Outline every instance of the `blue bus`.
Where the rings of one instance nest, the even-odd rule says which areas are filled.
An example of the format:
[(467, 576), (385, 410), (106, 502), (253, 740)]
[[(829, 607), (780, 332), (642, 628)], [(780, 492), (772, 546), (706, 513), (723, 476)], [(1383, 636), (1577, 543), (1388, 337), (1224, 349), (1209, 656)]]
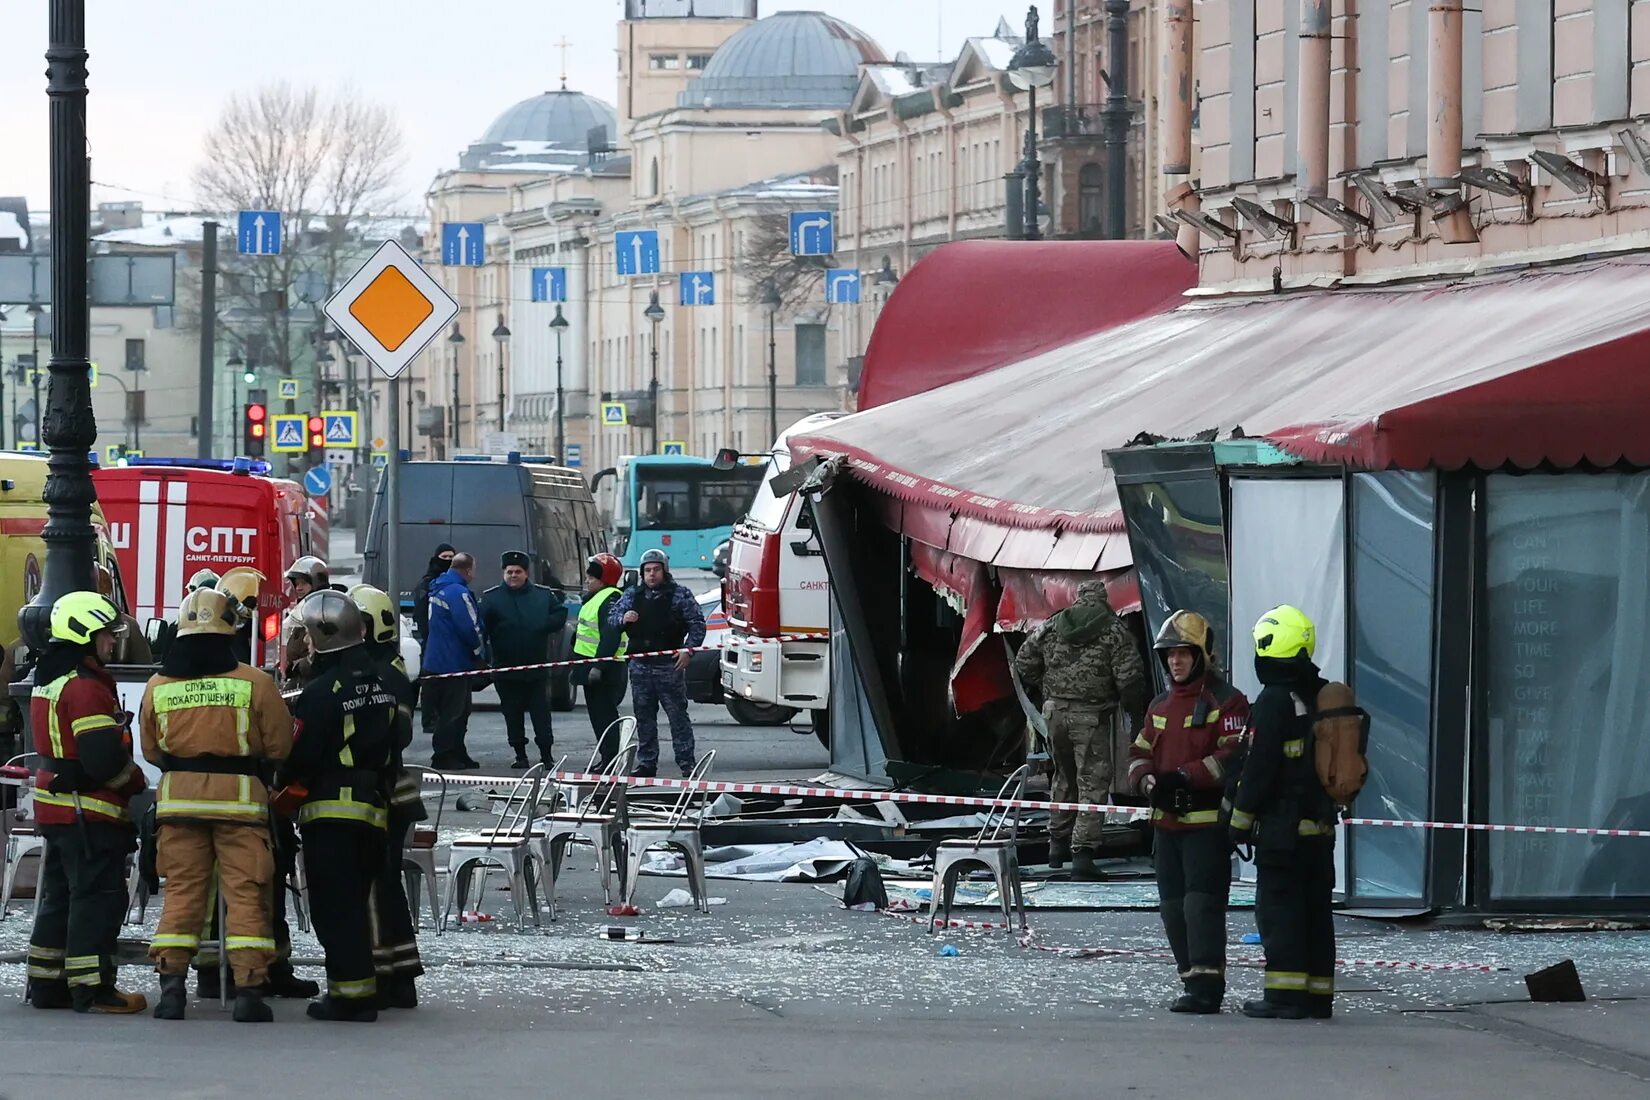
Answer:
[(657, 548), (669, 555), (673, 571), (711, 570), (716, 546), (730, 538), (734, 524), (746, 514), (764, 474), (765, 465), (742, 465), (726, 471), (715, 470), (712, 460), (694, 456), (648, 455), (624, 457), (617, 467), (599, 472), (592, 483), (600, 501), (602, 481), (611, 479), (609, 545), (627, 569), (636, 569), (643, 553)]

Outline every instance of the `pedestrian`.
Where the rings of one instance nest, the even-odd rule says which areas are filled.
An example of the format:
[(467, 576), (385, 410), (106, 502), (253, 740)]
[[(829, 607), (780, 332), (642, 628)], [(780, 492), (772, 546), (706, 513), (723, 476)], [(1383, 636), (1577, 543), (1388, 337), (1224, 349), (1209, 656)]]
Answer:
[(406, 668), (399, 651), (399, 614), (388, 593), (363, 583), (348, 590), (368, 624), (365, 648), (382, 683), (398, 700), (394, 757), (391, 772), (393, 779), (387, 810), (386, 854), (373, 890), (373, 949), (379, 1008), (413, 1009), (417, 1006), (415, 979), (424, 973), (405, 889), (402, 862), (408, 832), (416, 822), (428, 819), (419, 773), (404, 767), (403, 755), (412, 737), (412, 707), (416, 692), (406, 675)]
[[(489, 644), (493, 668), (544, 663), (550, 659), (552, 641), (564, 630), (568, 615), (563, 594), (558, 590), (529, 582), (530, 557), (518, 550), (502, 554), (503, 583), (484, 591), (479, 605), (480, 616)], [(526, 750), (526, 719), (530, 717), (540, 762), (548, 766), (554, 764), (552, 719), (549, 696), (550, 672), (545, 668), (493, 672), (492, 680), (499, 697), (509, 745), (514, 751), (513, 767), (521, 770), (530, 766)]]
[(1262, 688), (1253, 705), (1250, 721), (1251, 740), (1237, 787), (1230, 822), (1231, 840), (1240, 845), (1253, 844), (1257, 872), (1256, 915), (1265, 957), (1264, 999), (1244, 1002), (1242, 1011), (1250, 1017), (1294, 1020), (1332, 1017), (1335, 957), (1333, 894), (1335, 884), (1334, 841), (1337, 807), (1318, 779), (1312, 748), (1312, 713), (1325, 682), (1314, 662), (1316, 626), (1301, 610), (1284, 604), (1264, 614), (1254, 627), (1255, 669)]
[[(421, 661), (428, 637), (429, 588), (432, 582), (449, 568), (456, 549), (450, 543), (439, 543), (429, 561), (424, 575), (416, 584), (413, 591), (413, 613), (414, 637), (420, 646)], [(436, 712), (427, 692), (423, 694), (420, 711), (422, 731), (432, 736), (436, 728)]]
[(622, 575), (622, 564), (610, 554), (601, 553), (587, 562), (584, 593), (575, 635), (574, 654), (582, 659), (616, 659), (595, 664), (580, 664), (574, 668), (572, 680), (584, 690), (586, 707), (599, 753), (599, 769), (605, 769), (618, 754), (618, 706), (627, 691), (628, 679), (625, 669), (615, 660), (626, 656), (626, 640), (622, 625), (610, 622), (603, 610), (608, 603), (623, 595), (618, 585)]
[(429, 590), (429, 626), (421, 673), (422, 691), (435, 710), (437, 719), (433, 742), (432, 768), (447, 771), (479, 768), (479, 764), (466, 751), (465, 740), (470, 712), (473, 677), (460, 675), (437, 679), (427, 678), (443, 674), (471, 672), (483, 666), (484, 640), (476, 601), (470, 587), (475, 565), (472, 555), (460, 552), (453, 557), (450, 568), (432, 581)]
[[(1053, 765), (1052, 800), (1060, 802), (1105, 803), (1109, 797), (1114, 758), (1113, 723), (1119, 709), (1137, 722), (1146, 697), (1144, 669), (1133, 637), (1110, 606), (1103, 580), (1083, 581), (1074, 604), (1052, 616), (1026, 639), (1016, 657), (1016, 669), (1023, 682), (1042, 691)], [(1070, 858), (1073, 881), (1097, 881), (1100, 877), (1095, 861), (1100, 845), (1102, 823), (1099, 813), (1056, 810), (1050, 814), (1050, 867), (1058, 869)]]
[(1247, 699), (1216, 672), (1213, 631), (1202, 615), (1180, 609), (1169, 616), (1153, 644), (1169, 681), (1169, 688), (1149, 703), (1146, 720), (1129, 751), (1128, 781), (1152, 803), (1153, 848), (1161, 916), (1184, 990), (1170, 1008), (1175, 1013), (1217, 1014), (1225, 994), (1226, 918), (1231, 876), (1230, 846), (1220, 820), (1226, 773), (1243, 738), (1249, 712)]
[(283, 690), (300, 690), (307, 684), (310, 672), (308, 641), (298, 611), (304, 599), (313, 592), (330, 587), (330, 572), (327, 564), (317, 557), (306, 555), (293, 562), (284, 576), (289, 603), (284, 622), (285, 644)]
[(277, 956), (270, 905), (275, 875), (269, 832), (268, 791), (263, 780), (292, 749), (293, 720), (272, 676), (237, 659), (234, 650), (239, 610), (227, 592), (202, 587), (183, 600), (176, 639), (167, 649), (160, 672), (148, 681), (140, 708), (144, 758), (156, 762), (163, 773), (156, 800), (156, 865), (165, 882), (163, 911), (149, 950), (160, 976), (161, 996), (153, 1014), (160, 1019), (185, 1019), (187, 972), (218, 887), (226, 900), (228, 928), (223, 940), (237, 989), (233, 1018), (238, 1022), (271, 1022), (274, 1015), (263, 1000), (269, 965)]
[(683, 776), (690, 774), (696, 762), (694, 735), (688, 711), (686, 672), (694, 649), (703, 644), (707, 627), (694, 593), (676, 582), (669, 571), (668, 557), (654, 548), (641, 557), (641, 584), (633, 586), (615, 601), (608, 618), (611, 625), (622, 625), (627, 636), (633, 709), (637, 723), (637, 776), (655, 777), (659, 753), (657, 722), (658, 709), (662, 706), (668, 716), (675, 760)]
[(49, 642), (35, 664), (30, 720), (35, 752), (41, 757), (34, 793), (36, 823), (45, 841), (36, 914), (28, 950), (26, 999), (39, 1009), (73, 1008), (76, 1013), (133, 1014), (148, 1007), (144, 996), (116, 988), (115, 942), (127, 908), (126, 861), (138, 844), (127, 803), (147, 785), (132, 756), (130, 717), (121, 707), (115, 681), (105, 668), (115, 649), (121, 627), (118, 609), (106, 596), (80, 590), (59, 598), (51, 608)]
[(366, 623), (357, 604), (346, 595), (327, 589), (311, 594), (299, 608), (314, 656), (312, 681), (292, 706), (298, 734), (282, 774), (285, 784), (284, 804), (296, 803), (313, 923), (325, 953), (327, 991), (306, 1009), (315, 1019), (370, 1022), (377, 1018), (377, 982), (373, 949), (371, 895), (385, 860), (387, 815), (386, 777), (395, 762), (399, 701), (383, 682), (364, 646)]

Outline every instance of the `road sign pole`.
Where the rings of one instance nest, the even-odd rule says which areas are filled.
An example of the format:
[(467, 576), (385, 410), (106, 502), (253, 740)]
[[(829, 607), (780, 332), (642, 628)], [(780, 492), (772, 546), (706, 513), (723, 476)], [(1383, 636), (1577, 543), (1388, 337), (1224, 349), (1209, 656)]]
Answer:
[(197, 421), (197, 458), (211, 458), (213, 450), (213, 396), (216, 371), (215, 348), (217, 260), (217, 222), (208, 220), (203, 222), (201, 308), (201, 321), (199, 355), (199, 387)]
[[(384, 558), (383, 583), (399, 614), (401, 595), (398, 585), (400, 508), (399, 489), (400, 443), (400, 417), (392, 411), (398, 408), (401, 382), (399, 378), (390, 378), (388, 393), (388, 408), (393, 412), (387, 418), (386, 436), (388, 453), (384, 474), (386, 531), (382, 543)], [(369, 528), (368, 539), (370, 543), (371, 533)]]

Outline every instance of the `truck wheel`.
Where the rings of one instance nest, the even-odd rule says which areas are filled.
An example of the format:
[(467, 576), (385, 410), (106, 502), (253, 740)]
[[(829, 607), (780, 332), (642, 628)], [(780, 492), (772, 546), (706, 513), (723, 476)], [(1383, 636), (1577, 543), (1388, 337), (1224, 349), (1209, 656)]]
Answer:
[(762, 726), (774, 726), (788, 724), (797, 712), (792, 708), (776, 704), (762, 704), (743, 699), (729, 697), (726, 702), (727, 708), (732, 716), (742, 725)]
[(574, 708), (576, 690), (565, 670), (557, 670), (552, 673), (550, 689), (551, 708), (555, 712), (569, 712)]
[(830, 749), (830, 737), (829, 714), (828, 709), (814, 709), (811, 713), (814, 732), (821, 745), (828, 750)]

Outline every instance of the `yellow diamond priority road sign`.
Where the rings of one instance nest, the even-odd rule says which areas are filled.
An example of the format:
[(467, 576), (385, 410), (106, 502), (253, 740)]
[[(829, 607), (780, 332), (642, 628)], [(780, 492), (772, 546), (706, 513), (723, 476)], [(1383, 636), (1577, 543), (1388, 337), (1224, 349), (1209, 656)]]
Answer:
[(397, 378), (411, 361), (456, 315), (460, 308), (446, 292), (396, 241), (386, 241), (326, 304), (324, 314), (388, 377)]

